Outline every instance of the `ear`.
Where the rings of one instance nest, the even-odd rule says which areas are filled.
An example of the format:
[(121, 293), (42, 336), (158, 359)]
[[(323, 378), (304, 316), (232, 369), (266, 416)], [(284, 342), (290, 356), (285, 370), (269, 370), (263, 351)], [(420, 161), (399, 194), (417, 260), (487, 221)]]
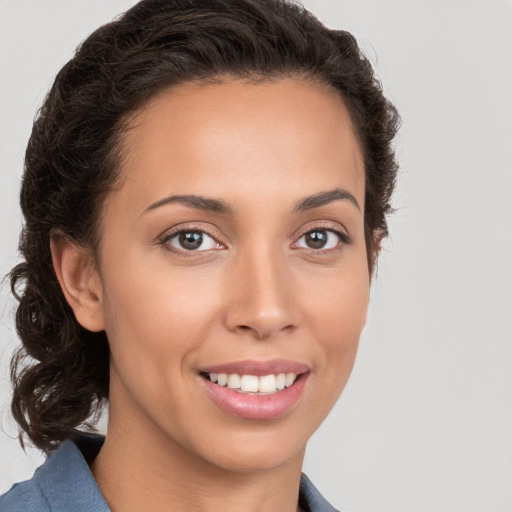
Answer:
[(94, 258), (90, 250), (88, 250), (60, 234), (52, 234), (50, 244), (53, 263), (57, 278), (67, 302), (73, 310), (78, 323), (83, 327), (93, 332), (104, 331), (103, 298), (103, 287), (101, 277), (96, 269)]
[(376, 259), (377, 260), (381, 250), (382, 246), (382, 240), (383, 240), (385, 236), (385, 232), (381, 229), (376, 229), (373, 234), (374, 242), (374, 259), (376, 263)]
[(382, 247), (382, 240), (386, 237), (386, 232), (381, 229), (375, 229), (373, 232), (373, 250), (371, 255), (371, 259), (369, 268), (370, 274), (370, 281), (372, 280), (377, 263), (378, 258), (380, 254)]

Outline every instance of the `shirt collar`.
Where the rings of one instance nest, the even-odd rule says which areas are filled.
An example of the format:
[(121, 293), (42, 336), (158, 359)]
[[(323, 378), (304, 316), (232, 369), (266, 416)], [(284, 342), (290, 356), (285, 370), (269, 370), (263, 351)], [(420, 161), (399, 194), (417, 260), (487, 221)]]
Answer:
[(52, 511), (71, 510), (78, 512), (111, 512), (99, 489), (86, 461), (89, 454), (93, 457), (100, 449), (105, 439), (101, 436), (83, 434), (74, 442), (70, 440), (65, 441), (52, 456), (48, 458), (44, 465), (37, 470), (34, 476)]
[[(52, 510), (72, 510), (78, 512), (111, 512), (89, 468), (87, 461), (93, 460), (104, 442), (104, 436), (82, 433), (74, 441), (66, 440), (50, 458), (36, 471), (34, 478), (38, 483)], [(337, 512), (318, 491), (305, 474), (301, 474), (299, 503), (302, 510), (306, 512)]]

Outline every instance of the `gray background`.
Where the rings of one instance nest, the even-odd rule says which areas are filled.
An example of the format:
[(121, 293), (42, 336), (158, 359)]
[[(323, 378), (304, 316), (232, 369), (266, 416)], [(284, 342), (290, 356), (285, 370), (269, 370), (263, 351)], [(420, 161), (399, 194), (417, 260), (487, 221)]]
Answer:
[[(372, 292), (369, 318), (351, 380), (333, 413), (311, 440), (304, 470), (335, 505), (354, 512), (487, 512), (512, 510), (512, 237), (511, 233), (512, 53), (512, 4), (506, 0), (308, 0), (304, 3), (329, 25), (353, 31), (374, 63), (387, 93), (401, 111), (403, 126), (397, 145), (402, 169), (394, 206), (399, 210), (390, 221), (392, 238), (386, 242)], [(134, 3), (127, 0), (50, 0), (40, 1), (0, 0), (0, 275), (4, 275), (16, 262), (16, 244), (21, 221), (17, 198), (24, 150), (34, 115), (60, 66), (71, 56), (75, 46), (97, 27)], [(17, 429), (9, 414), (8, 360), (17, 343), (12, 320), (14, 305), (3, 285), (0, 300), (0, 492), (6, 491), (14, 481), (28, 478), (43, 458), (33, 449), (24, 454), (16, 440)]]

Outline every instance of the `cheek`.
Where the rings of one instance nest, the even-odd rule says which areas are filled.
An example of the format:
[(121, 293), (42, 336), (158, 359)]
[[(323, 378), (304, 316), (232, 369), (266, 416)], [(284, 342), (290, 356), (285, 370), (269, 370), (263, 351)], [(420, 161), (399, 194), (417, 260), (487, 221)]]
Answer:
[(369, 297), (369, 285), (368, 272), (365, 260), (358, 258), (359, 263), (342, 267), (337, 275), (324, 280), (323, 284), (318, 293), (310, 297), (310, 303), (303, 309), (310, 312), (307, 323), (314, 327), (314, 337), (321, 349), (317, 353), (318, 357), (317, 366), (321, 371), (325, 384), (332, 392), (331, 402), (335, 400), (347, 382), (355, 360), (360, 336), (366, 320)]
[(309, 302), (303, 310), (311, 312), (309, 321), (318, 329), (320, 339), (330, 340), (333, 349), (358, 340), (366, 319), (369, 297), (369, 276), (365, 258), (362, 250), (350, 254), (339, 268), (335, 271), (321, 275), (317, 274), (315, 286), (310, 281), (308, 294), (304, 293)]
[(135, 354), (139, 357), (161, 361), (172, 359), (177, 361), (201, 343), (209, 329), (216, 305), (220, 303), (218, 295), (218, 286), (214, 286), (215, 272), (210, 272), (200, 276), (177, 269), (172, 270), (161, 258), (151, 260), (146, 254), (135, 254), (131, 256), (127, 255), (115, 265), (115, 271), (105, 272), (108, 278), (105, 284), (104, 308), (106, 320), (107, 332), (114, 353), (116, 344), (122, 343), (123, 352)]
[(170, 419), (181, 414), (193, 400), (187, 369), (195, 354), (206, 340), (216, 318), (215, 309), (219, 303), (218, 288), (212, 281), (215, 272), (204, 276), (192, 276), (155, 259), (148, 265), (148, 256), (130, 257), (125, 254), (124, 260), (115, 264), (115, 270), (106, 273), (104, 304), (106, 330), (112, 355), (111, 384), (111, 397), (127, 411), (136, 416), (137, 409), (145, 410), (148, 417), (159, 417), (158, 423), (170, 426)]
[(328, 340), (328, 349), (333, 351), (346, 350), (352, 345), (356, 346), (365, 323), (366, 319), (369, 295), (368, 292), (368, 282), (363, 281), (360, 286), (350, 286), (345, 282), (344, 286), (337, 287), (331, 290), (331, 293), (325, 293), (323, 300), (325, 304), (324, 308), (318, 314), (318, 319), (317, 324), (321, 339)]

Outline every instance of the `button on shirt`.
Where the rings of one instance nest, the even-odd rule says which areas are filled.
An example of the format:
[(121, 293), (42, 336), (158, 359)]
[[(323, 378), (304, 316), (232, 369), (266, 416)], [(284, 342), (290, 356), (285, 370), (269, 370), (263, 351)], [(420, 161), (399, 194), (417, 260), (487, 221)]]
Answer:
[[(37, 469), (32, 479), (14, 485), (7, 493), (0, 497), (0, 512), (111, 512), (89, 468), (87, 460), (92, 460), (100, 450), (104, 440), (102, 436), (84, 434), (74, 442), (70, 440), (65, 441), (53, 455), (49, 457), (43, 465)], [(340, 512), (328, 503), (303, 473), (300, 484), (299, 505), (304, 512)]]

